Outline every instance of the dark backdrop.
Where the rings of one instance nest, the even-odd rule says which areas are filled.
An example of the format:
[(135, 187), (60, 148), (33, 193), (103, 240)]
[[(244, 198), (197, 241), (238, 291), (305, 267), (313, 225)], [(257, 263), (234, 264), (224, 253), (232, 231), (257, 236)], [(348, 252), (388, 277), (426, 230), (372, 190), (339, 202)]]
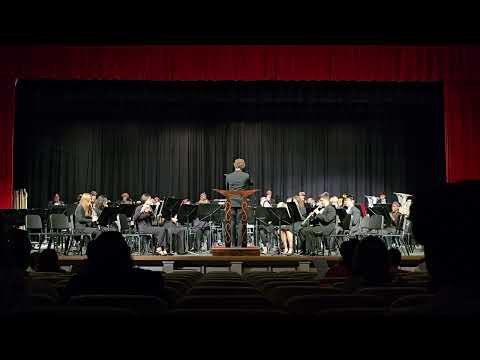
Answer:
[(441, 83), (330, 82), (274, 81), (238, 82), (56, 81), (19, 81), (16, 90), (15, 150), (14, 188), (26, 187), (30, 194), (30, 206), (45, 206), (51, 193), (58, 190), (70, 203), (77, 193), (94, 189), (116, 200), (123, 190), (137, 198), (144, 190), (155, 194), (195, 198), (204, 190), (213, 198), (212, 188), (223, 186), (223, 175), (231, 170), (233, 158), (244, 157), (256, 187), (263, 190), (271, 187), (276, 198), (283, 198), (301, 190), (315, 196), (325, 190), (334, 193), (348, 192), (358, 196), (386, 191), (390, 197), (393, 191), (412, 193), (445, 180), (442, 92)]

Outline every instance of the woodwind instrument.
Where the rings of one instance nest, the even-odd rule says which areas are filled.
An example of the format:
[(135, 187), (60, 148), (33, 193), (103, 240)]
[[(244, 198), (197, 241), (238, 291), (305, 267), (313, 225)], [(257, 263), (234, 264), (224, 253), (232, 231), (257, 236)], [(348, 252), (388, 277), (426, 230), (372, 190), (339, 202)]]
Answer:
[(322, 205), (319, 205), (309, 214), (308, 215), (303, 221), (301, 225), (303, 226), (309, 223), (310, 219), (315, 215), (317, 211), (323, 207)]

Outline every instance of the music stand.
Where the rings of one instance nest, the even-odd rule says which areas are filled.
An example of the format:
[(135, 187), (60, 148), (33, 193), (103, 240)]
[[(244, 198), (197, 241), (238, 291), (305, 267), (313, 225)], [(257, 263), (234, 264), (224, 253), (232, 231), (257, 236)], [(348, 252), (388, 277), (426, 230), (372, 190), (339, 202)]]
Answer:
[(132, 218), (136, 209), (137, 205), (133, 204), (121, 204), (116, 207), (118, 210), (119, 211), (118, 214), (123, 214), (128, 218)]
[(287, 202), (287, 206), (293, 223), (297, 222), (301, 222), (303, 220), (301, 215), (297, 206), (294, 202)]
[(197, 217), (198, 217), (200, 221), (204, 221), (208, 219), (208, 221), (211, 221), (215, 223), (220, 223), (222, 222), (224, 218), (224, 214), (222, 214), (222, 206), (218, 204), (199, 204), (197, 208)]
[(182, 199), (172, 198), (167, 198), (164, 203), (164, 205), (162, 211), (162, 216), (165, 220), (169, 220), (177, 214), (180, 208), (181, 204), (183, 200)]
[(184, 204), (182, 205), (181, 205), (178, 211), (178, 219), (179, 223), (184, 224), (190, 224), (197, 217), (198, 205)]
[(292, 220), (289, 215), (287, 209), (285, 208), (279, 207), (281, 208), (266, 208), (268, 213), (269, 213), (274, 221), (271, 222), (273, 223), (277, 223), (277, 226), (281, 227), (283, 225), (290, 225), (292, 224)]
[(53, 206), (53, 207), (49, 209), (49, 214), (66, 214), (67, 210), (67, 206), (63, 205), (56, 205), (58, 206)]
[(110, 225), (114, 223), (117, 219), (117, 215), (121, 213), (121, 209), (117, 207), (105, 207), (99, 217), (97, 222), (100, 226), (105, 227), (110, 227)]
[(372, 215), (379, 215), (383, 216), (384, 220), (384, 227), (389, 227), (393, 226), (392, 220), (389, 213), (388, 208), (384, 206), (385, 204), (378, 206), (371, 207), (373, 208), (368, 208), (368, 212)]

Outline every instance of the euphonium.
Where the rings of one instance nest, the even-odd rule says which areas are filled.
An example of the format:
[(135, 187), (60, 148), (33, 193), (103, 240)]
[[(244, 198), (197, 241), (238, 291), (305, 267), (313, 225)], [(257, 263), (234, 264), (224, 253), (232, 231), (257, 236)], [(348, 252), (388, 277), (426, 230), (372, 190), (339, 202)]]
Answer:
[(399, 213), (406, 216), (407, 217), (409, 217), (410, 213), (410, 209), (412, 202), (412, 200), (407, 198), (412, 197), (412, 195), (411, 194), (401, 193), (394, 192), (394, 193), (397, 197), (400, 204)]

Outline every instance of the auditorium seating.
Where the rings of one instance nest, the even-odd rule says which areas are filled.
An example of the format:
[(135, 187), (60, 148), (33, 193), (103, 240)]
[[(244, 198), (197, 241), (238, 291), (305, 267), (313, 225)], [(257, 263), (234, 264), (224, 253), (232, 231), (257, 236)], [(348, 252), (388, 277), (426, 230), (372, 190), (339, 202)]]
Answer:
[(60, 318), (75, 318), (75, 311), (86, 316), (98, 316), (105, 309), (103, 317), (116, 316), (122, 318), (165, 317), (171, 319), (263, 319), (290, 319), (301, 318), (346, 320), (351, 319), (379, 319), (393, 314), (397, 317), (407, 316), (411, 308), (429, 303), (431, 296), (428, 292), (428, 275), (421, 273), (398, 274), (400, 285), (371, 288), (362, 288), (352, 294), (345, 294), (342, 288), (332, 285), (345, 282), (345, 278), (319, 278), (317, 272), (259, 272), (240, 275), (232, 272), (213, 272), (205, 274), (194, 271), (175, 270), (174, 272), (163, 274), (165, 283), (165, 296), (161, 299), (141, 296), (123, 295), (90, 295), (71, 298), (67, 303), (62, 303), (62, 290), (68, 283), (72, 275), (60, 273), (30, 273), (32, 279), (44, 281), (51, 285), (57, 292), (55, 296), (42, 292), (32, 294), (30, 301), (34, 309), (31, 316), (46, 317), (58, 310)]

